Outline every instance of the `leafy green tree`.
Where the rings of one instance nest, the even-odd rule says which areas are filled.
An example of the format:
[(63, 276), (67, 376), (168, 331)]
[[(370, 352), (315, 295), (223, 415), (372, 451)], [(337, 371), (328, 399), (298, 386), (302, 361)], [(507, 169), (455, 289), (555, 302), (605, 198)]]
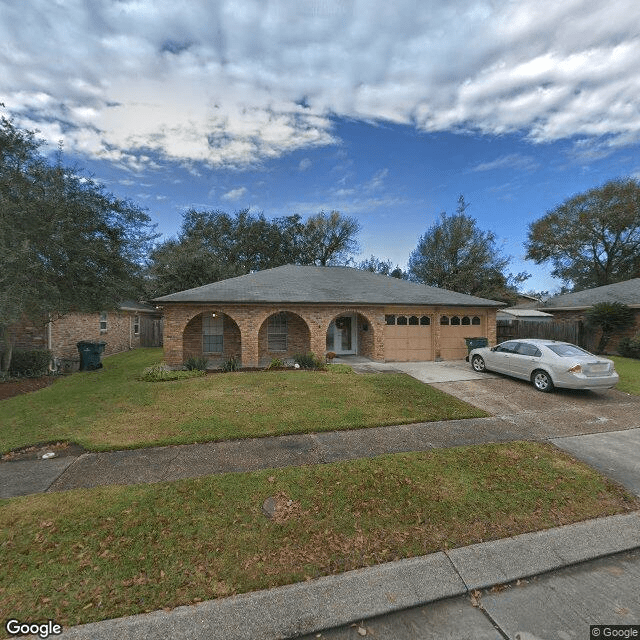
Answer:
[(580, 290), (615, 283), (640, 276), (640, 181), (628, 178), (610, 181), (602, 186), (570, 198), (530, 225), (526, 246), (528, 259), (532, 259), (538, 264), (550, 263), (553, 267), (552, 275), (561, 279), (575, 290)]
[(356, 248), (355, 237), (359, 226), (355, 220), (344, 217), (336, 211), (329, 214), (320, 213), (303, 222), (298, 214), (268, 221), (263, 214), (252, 214), (247, 208), (232, 215), (219, 210), (201, 211), (193, 209), (185, 213), (178, 238), (165, 241), (152, 251), (148, 276), (148, 289), (151, 296), (159, 296), (260, 270), (291, 264), (335, 264), (346, 260)]
[(398, 265), (394, 266), (390, 260), (381, 260), (372, 255), (371, 257), (360, 262), (357, 266), (358, 269), (402, 279), (406, 279), (408, 277)]
[(361, 227), (355, 218), (344, 216), (339, 212), (334, 210), (328, 214), (323, 211), (308, 218), (304, 226), (303, 235), (303, 249), (300, 264), (315, 264), (321, 266), (347, 264), (358, 249), (357, 235)]
[(52, 165), (39, 153), (40, 143), (32, 132), (21, 130), (5, 117), (0, 122), (0, 329), (4, 354), (1, 367), (5, 372), (10, 364), (13, 326), (24, 317), (40, 319), (73, 311), (97, 311), (113, 307), (124, 298), (138, 296), (144, 263), (154, 237), (149, 216), (133, 203), (119, 199), (108, 193), (95, 181), (59, 163)]
[(609, 341), (616, 333), (634, 325), (635, 320), (633, 310), (625, 304), (614, 302), (604, 302), (593, 305), (585, 314), (585, 321), (588, 327), (601, 329), (601, 334), (597, 350), (598, 353), (603, 353)]
[(496, 238), (492, 232), (479, 230), (475, 219), (466, 213), (468, 206), (461, 194), (458, 200), (456, 214), (449, 216), (443, 211), (439, 221), (432, 225), (420, 239), (415, 250), (411, 253), (408, 264), (409, 277), (414, 281), (471, 295), (510, 302), (514, 299), (517, 293), (516, 287), (530, 276), (524, 272), (516, 275), (504, 274), (511, 258), (502, 256), (496, 245)]

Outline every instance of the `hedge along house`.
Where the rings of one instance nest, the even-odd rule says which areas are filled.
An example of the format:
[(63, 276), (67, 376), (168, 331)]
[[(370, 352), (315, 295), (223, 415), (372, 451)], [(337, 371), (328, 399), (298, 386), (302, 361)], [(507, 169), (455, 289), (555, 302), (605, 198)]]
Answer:
[(341, 355), (356, 354), (380, 361), (415, 361), (460, 359), (467, 354), (465, 338), (484, 336), (494, 343), (496, 338), (496, 310), (502, 303), (346, 267), (325, 267), (288, 265), (221, 281), (157, 298), (153, 301), (162, 307), (164, 315), (164, 351), (167, 364), (179, 368), (190, 356), (206, 356), (211, 368), (234, 356), (239, 356), (243, 367), (267, 366), (274, 358), (287, 359), (298, 353), (312, 352), (323, 360), (327, 351)]

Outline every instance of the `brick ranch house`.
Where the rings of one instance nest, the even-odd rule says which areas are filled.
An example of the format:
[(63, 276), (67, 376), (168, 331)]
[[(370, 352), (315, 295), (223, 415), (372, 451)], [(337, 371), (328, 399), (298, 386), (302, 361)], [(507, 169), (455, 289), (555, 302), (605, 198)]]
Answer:
[[(618, 302), (626, 305), (633, 310), (635, 318), (634, 325), (611, 339), (606, 348), (607, 352), (612, 353), (616, 351), (619, 339), (626, 336), (633, 337), (640, 332), (640, 278), (636, 278), (625, 281), (572, 293), (556, 296), (548, 300), (538, 307), (542, 311), (552, 313), (555, 320), (584, 320), (586, 311), (594, 305), (603, 302)], [(588, 340), (588, 348), (594, 348), (598, 344), (601, 332), (591, 330)]]
[(71, 312), (49, 322), (44, 318), (40, 321), (26, 319), (10, 328), (11, 338), (15, 349), (50, 349), (56, 362), (64, 368), (72, 368), (80, 361), (77, 346), (78, 341), (105, 342), (105, 356), (144, 346), (162, 346), (162, 322), (160, 312), (153, 306), (142, 303), (128, 301), (122, 303), (115, 309), (98, 313), (87, 313)]
[(287, 359), (298, 353), (312, 352), (323, 359), (330, 350), (338, 355), (357, 354), (379, 361), (415, 361), (460, 359), (467, 354), (465, 338), (483, 336), (496, 343), (496, 310), (502, 303), (346, 267), (325, 267), (287, 265), (221, 281), (153, 299), (163, 309), (165, 362), (172, 367), (181, 367), (189, 356), (207, 356), (211, 368), (234, 356), (239, 356), (243, 367), (267, 366), (273, 358)]

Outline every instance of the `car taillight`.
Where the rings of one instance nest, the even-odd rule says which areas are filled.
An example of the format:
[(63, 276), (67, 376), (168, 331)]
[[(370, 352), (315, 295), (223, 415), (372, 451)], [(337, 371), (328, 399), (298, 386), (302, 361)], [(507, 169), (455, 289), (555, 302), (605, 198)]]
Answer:
[(573, 374), (580, 373), (582, 370), (582, 368), (580, 364), (576, 364), (568, 370), (571, 373), (575, 373)]

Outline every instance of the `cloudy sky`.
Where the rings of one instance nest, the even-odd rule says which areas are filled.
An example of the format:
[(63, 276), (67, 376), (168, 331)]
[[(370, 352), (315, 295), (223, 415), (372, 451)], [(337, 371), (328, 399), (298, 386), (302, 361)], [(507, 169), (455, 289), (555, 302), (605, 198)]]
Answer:
[(176, 235), (184, 209), (192, 206), (233, 210), (249, 207), (269, 217), (336, 209), (360, 220), (362, 259), (372, 254), (403, 266), (422, 235), (443, 210), (454, 212), (458, 195), (463, 193), (480, 228), (495, 232), (504, 253), (513, 256), (511, 270), (533, 273), (525, 288), (554, 289), (561, 284), (548, 276), (548, 269), (523, 261), (527, 225), (572, 195), (616, 177), (640, 175), (640, 4), (637, 0), (427, 0), (137, 0), (0, 0), (0, 100), (17, 124), (37, 130), (53, 149), (63, 140), (66, 162), (86, 168), (118, 196), (129, 197), (148, 210), (163, 235)]

